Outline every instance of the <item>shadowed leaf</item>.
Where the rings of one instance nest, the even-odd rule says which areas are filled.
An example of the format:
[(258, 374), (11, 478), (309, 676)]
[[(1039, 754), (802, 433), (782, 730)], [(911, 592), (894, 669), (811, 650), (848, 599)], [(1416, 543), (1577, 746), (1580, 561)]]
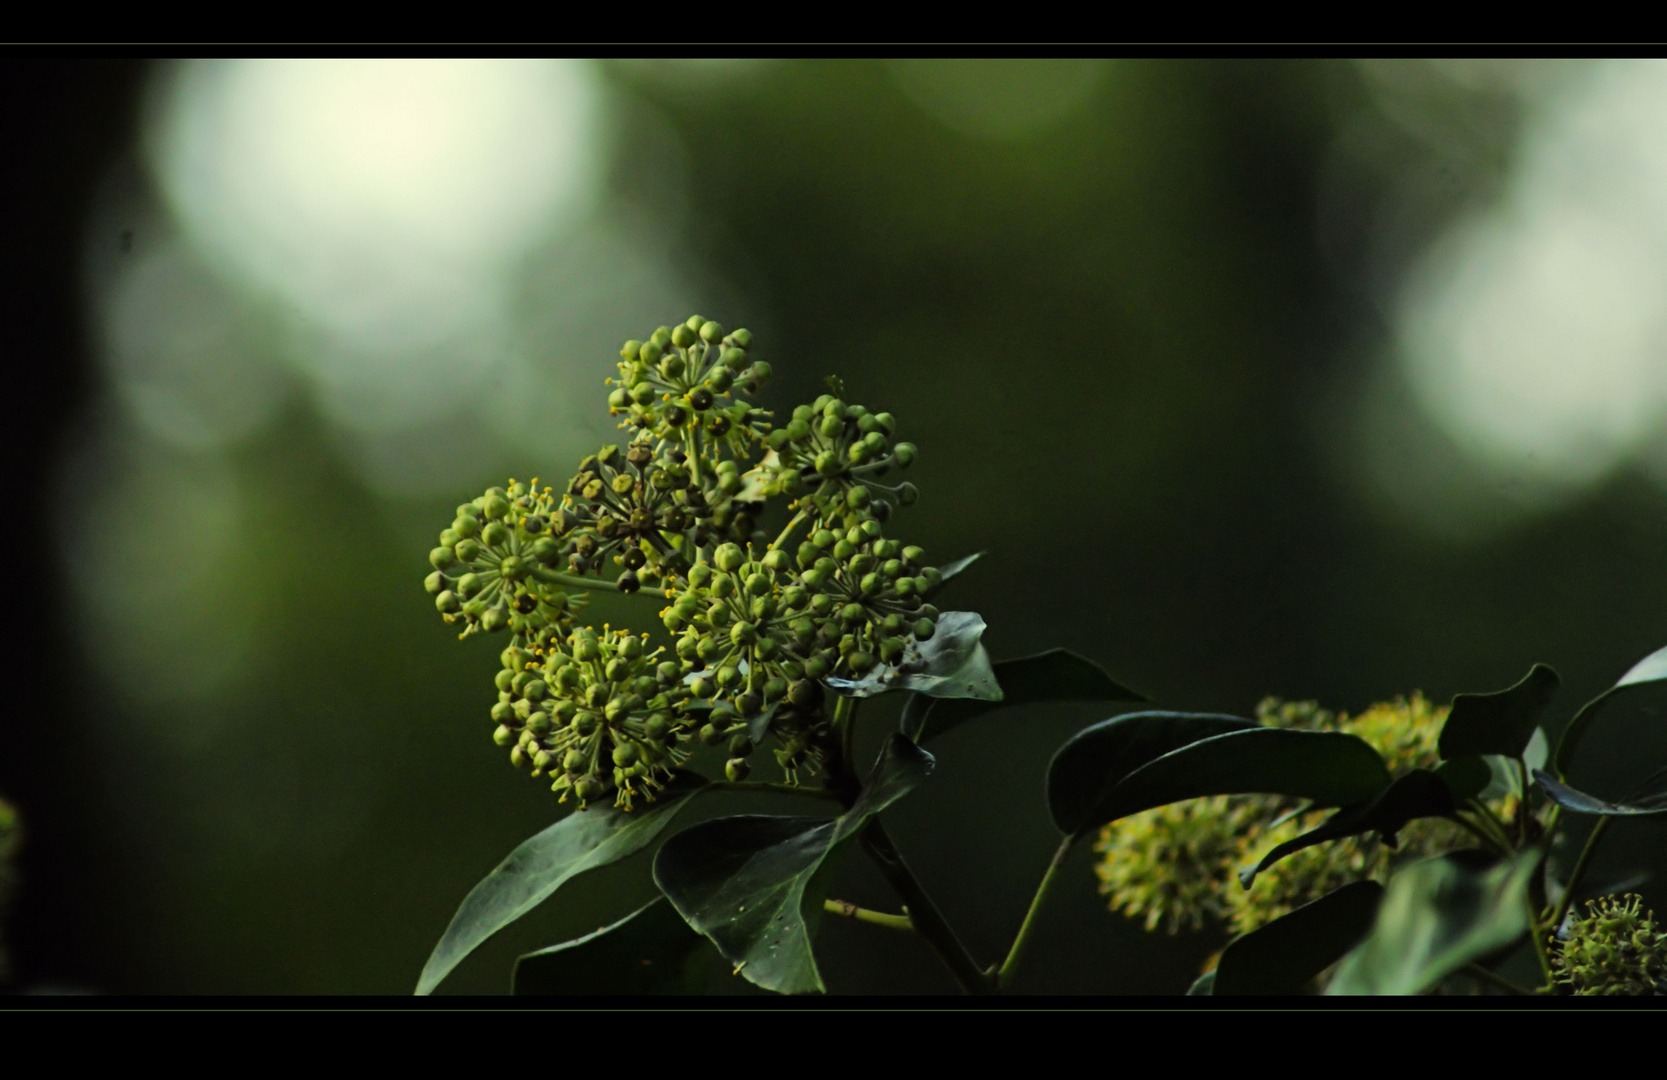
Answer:
[(1541, 770), (1534, 770), (1534, 780), (1553, 802), (1575, 812), (1601, 816), (1646, 816), (1667, 813), (1667, 793), (1646, 793), (1635, 796), (1627, 802), (1611, 802), (1570, 787)]
[(1315, 977), (1336, 962), (1363, 939), (1372, 928), (1384, 888), (1371, 880), (1348, 884), (1269, 923), (1230, 943), (1219, 960), (1212, 992), (1216, 995), (1287, 995), (1302, 992)]
[(1531, 849), (1487, 869), (1478, 869), (1453, 856), (1424, 860), (1401, 871), (1389, 882), (1369, 936), (1343, 959), (1327, 990), (1327, 995), (1417, 995), (1467, 964), (1511, 945), (1529, 929), (1528, 886), (1542, 853)]
[[(1455, 808), (1453, 793), (1445, 780), (1435, 772), (1419, 769), (1399, 777), (1369, 802), (1341, 809), (1314, 829), (1272, 848), (1252, 867), (1240, 871), (1239, 880), (1248, 890), (1257, 875), (1281, 859), (1316, 844), (1368, 832), (1380, 832), (1389, 846), (1394, 847), (1395, 834), (1411, 820), (1422, 817), (1450, 816)], [(1479, 759), (1472, 758), (1483, 777), (1487, 775), (1486, 769)]]
[(521, 844), (466, 896), (424, 967), (415, 993), (428, 995), (461, 960), (498, 931), (534, 908), (576, 875), (625, 859), (653, 841), (694, 793), (707, 786), (705, 779), (691, 773), (679, 773), (656, 801), (629, 812), (602, 805), (573, 812)]
[(1439, 738), (1439, 753), (1444, 760), (1473, 755), (1494, 754), (1516, 757), (1523, 753), (1542, 714), (1557, 690), (1560, 680), (1554, 670), (1543, 664), (1535, 664), (1523, 679), (1508, 689), (1492, 693), (1456, 695)]
[[(737, 972), (763, 988), (788, 994), (825, 991), (811, 946), (811, 931), (806, 912), (806, 890), (829, 855), (860, 830), (869, 818), (908, 793), (932, 771), (933, 758), (901, 735), (892, 735), (854, 805), (836, 820), (748, 815), (708, 821), (677, 834), (663, 845), (654, 863), (654, 880), (689, 925), (711, 940)], [(811, 905), (810, 918), (820, 917), (820, 903)]]
[(1631, 668), (1609, 689), (1584, 705), (1562, 733), (1555, 752), (1553, 772), (1559, 777), (1566, 777), (1575, 751), (1604, 704), (1612, 695), (1628, 687), (1655, 682), (1667, 679), (1667, 646), (1650, 654)]
[(1221, 794), (1269, 793), (1312, 800), (1316, 807), (1340, 806), (1369, 801), (1391, 782), (1389, 774), (1377, 752), (1354, 735), (1261, 727), (1245, 719), (1207, 714), (1138, 713), (1103, 722), (1078, 734), (1057, 752), (1049, 768), (1047, 796), (1056, 827), (1073, 836), (1141, 810), (1198, 797)]
[(918, 742), (926, 741), (987, 712), (1024, 704), (1076, 701), (1144, 701), (1148, 699), (1111, 679), (1100, 666), (1070, 651), (1056, 648), (1036, 655), (994, 663), (993, 672), (1003, 694), (999, 701), (935, 698), (924, 695), (912, 697), (906, 705), (899, 725), (903, 733)]
[(515, 996), (577, 995), (593, 996), (692, 995), (704, 993), (715, 976), (729, 967), (705, 938), (693, 931), (663, 896), (655, 900), (615, 923), (582, 937), (520, 956), (511, 979)]

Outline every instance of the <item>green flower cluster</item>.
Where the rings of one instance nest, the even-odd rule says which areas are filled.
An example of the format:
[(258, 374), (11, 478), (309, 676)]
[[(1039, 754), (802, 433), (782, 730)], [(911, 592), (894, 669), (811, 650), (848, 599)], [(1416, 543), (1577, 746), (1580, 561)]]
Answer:
[[(1193, 799), (1138, 813), (1104, 827), (1097, 841), (1099, 883), (1113, 910), (1142, 919), (1149, 930), (1161, 926), (1168, 932), (1202, 928), (1207, 920), (1221, 921), (1236, 935), (1251, 931), (1342, 885), (1367, 878), (1386, 880), (1393, 866), (1462, 846), (1467, 834), (1456, 824), (1438, 819), (1418, 819), (1402, 829), (1393, 852), (1375, 836), (1351, 837), (1299, 850), (1261, 872), (1247, 891), (1240, 885), (1236, 872), (1275, 846), (1318, 826), (1331, 812), (1298, 813), (1298, 804), (1278, 796), (1244, 795)], [(1431, 768), (1438, 762), (1437, 741), (1448, 710), (1416, 694), (1373, 706), (1354, 717), (1333, 713), (1312, 702), (1287, 702), (1269, 697), (1258, 706), (1257, 717), (1264, 725), (1356, 734), (1381, 754), (1395, 776), (1415, 768)]]
[(616, 387), (608, 396), (609, 415), (624, 415), (620, 428), (645, 433), (664, 443), (685, 446), (691, 457), (717, 460), (719, 448), (725, 446), (735, 455), (745, 456), (749, 442), (757, 442), (769, 428), (769, 415), (735, 398), (736, 393), (756, 394), (772, 374), (769, 363), (747, 359), (753, 335), (743, 328), (727, 334), (719, 324), (696, 315), (675, 328), (660, 327), (645, 341), (629, 340), (621, 348), (618, 380), (608, 379), (605, 384)]
[[(462, 633), (509, 631), (492, 719), (513, 763), (552, 780), (552, 789), (587, 806), (610, 792), (621, 808), (652, 797), (700, 745), (728, 747), (727, 777), (745, 779), (759, 740), (775, 739), (775, 759), (790, 783), (821, 771), (840, 746), (832, 721), (833, 682), (908, 663), (934, 633), (939, 611), (927, 601), (943, 581), (920, 549), (884, 535), (893, 506), (915, 501), (913, 485), (887, 487), (878, 478), (914, 459), (912, 445), (892, 442), (894, 419), (824, 394), (775, 431), (769, 415), (737, 397), (755, 392), (771, 375), (769, 364), (748, 358), (753, 335), (697, 317), (623, 346), (618, 379), (608, 379), (608, 406), (633, 439), (585, 458), (563, 490), (513, 481), (461, 506), (432, 553), (428, 589), (445, 621), (464, 624)], [(650, 649), (645, 637), (578, 624), (588, 589), (664, 597), (660, 620), (672, 636), (669, 648)], [(791, 518), (773, 541), (758, 526), (771, 498), (786, 501)], [(748, 466), (749, 453), (767, 445), (764, 461)]]
[(1618, 897), (1610, 896), (1586, 903), (1586, 916), (1568, 921), (1562, 934), (1551, 937), (1550, 954), (1556, 981), (1565, 991), (1578, 995), (1632, 996), (1667, 995), (1667, 932), (1662, 932), (1651, 911), (1642, 908), (1642, 898), (1635, 893)]
[(585, 597), (568, 593), (541, 579), (541, 571), (559, 562), (564, 548), (550, 533), (556, 510), (550, 487), (538, 490), (536, 477), (529, 485), (510, 480), (508, 487), (494, 487), (472, 501), (458, 506), (453, 524), (441, 532), (438, 546), (429, 553), (434, 570), (424, 581), (445, 621), (465, 624), (460, 638), (481, 630), (489, 632), (508, 629), (517, 635), (535, 635), (546, 628), (567, 625), (582, 605)]
[(603, 633), (584, 626), (559, 639), (551, 635), (529, 649), (514, 644), (503, 651), (498, 676), (499, 699), (492, 709), (497, 744), (510, 747), (513, 764), (531, 767), (534, 776), (553, 775), (552, 791), (575, 794), (581, 807), (614, 790), (617, 804), (629, 809), (635, 797), (652, 798), (690, 754), (679, 745), (693, 734), (678, 664), (660, 661), (664, 650), (647, 648), (646, 637), (604, 627)]
[(766, 461), (768, 494), (804, 495), (804, 502), (815, 509), (818, 523), (847, 527), (867, 516), (881, 523), (889, 519), (894, 503), (909, 507), (919, 495), (912, 482), (891, 486), (880, 483), (893, 467), (906, 468), (913, 462), (917, 450), (908, 442), (891, 443), (897, 427), (891, 413), (872, 413), (860, 405), (848, 404), (835, 395), (823, 394), (811, 405), (797, 407), (787, 425), (770, 432), (765, 441), (773, 453)]

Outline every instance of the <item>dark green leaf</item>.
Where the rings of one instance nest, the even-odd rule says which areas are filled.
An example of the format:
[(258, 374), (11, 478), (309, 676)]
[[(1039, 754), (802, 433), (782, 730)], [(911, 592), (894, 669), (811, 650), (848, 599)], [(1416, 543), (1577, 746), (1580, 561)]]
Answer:
[(1217, 965), (1214, 995), (1288, 995), (1302, 992), (1314, 978), (1346, 954), (1371, 931), (1384, 888), (1371, 880), (1348, 884), (1235, 940), (1225, 949)]
[(1185, 996), (1212, 996), (1216, 976), (1216, 971), (1212, 970), (1201, 975), (1194, 981), (1186, 992)]
[(899, 725), (904, 734), (921, 743), (987, 712), (1018, 705), (1048, 702), (1083, 701), (1146, 701), (1146, 697), (1112, 680), (1096, 663), (1067, 650), (1057, 648), (1032, 656), (994, 663), (993, 672), (1003, 694), (999, 701), (914, 697), (906, 705)]
[[(676, 835), (663, 845), (654, 863), (654, 879), (688, 924), (711, 940), (731, 965), (756, 985), (783, 993), (819, 992), (825, 989), (813, 955), (805, 901), (807, 888), (832, 851), (855, 835), (869, 819), (917, 786), (932, 771), (933, 758), (910, 741), (894, 733), (852, 808), (834, 821), (795, 817), (737, 816), (705, 822)], [(809, 912), (812, 919), (820, 917), (819, 903)]]
[(1115, 718), (1085, 730), (1062, 747), (1049, 766), (1048, 797), (1054, 820), (1059, 829), (1075, 836), (1132, 813), (1178, 801), (1216, 794), (1271, 793), (1312, 800), (1316, 807), (1352, 805), (1373, 799), (1391, 780), (1383, 761), (1369, 745), (1354, 735), (1259, 727), (1250, 721), (1225, 716), (1145, 713)]
[[(1369, 802), (1344, 808), (1310, 831), (1274, 847), (1255, 865), (1240, 872), (1240, 881), (1248, 890), (1256, 875), (1283, 858), (1316, 844), (1368, 832), (1379, 832), (1393, 848), (1396, 833), (1411, 820), (1422, 817), (1450, 816), (1455, 808), (1453, 794), (1446, 781), (1435, 772), (1419, 769), (1398, 778)], [(1485, 772), (1480, 759), (1472, 759)]]
[(1331, 995), (1417, 995), (1467, 964), (1511, 945), (1529, 929), (1529, 884), (1542, 853), (1531, 849), (1485, 870), (1458, 858), (1442, 857), (1421, 861), (1401, 871), (1389, 883), (1369, 937), (1343, 958), (1326, 992)]
[(1487, 757), (1471, 755), (1441, 762), (1433, 772), (1445, 783), (1455, 799), (1462, 800), (1477, 796), (1489, 787), (1494, 778), (1494, 772)]
[(864, 698), (894, 690), (912, 690), (932, 697), (1001, 700), (1002, 694), (980, 639), (986, 627), (982, 618), (973, 612), (944, 612), (939, 616), (933, 637), (926, 642), (912, 643), (896, 666), (878, 665), (861, 679), (827, 678), (825, 684), (853, 697)]
[(1102, 801), (1122, 779), (1152, 761), (1182, 747), (1229, 732), (1257, 729), (1255, 721), (1226, 715), (1161, 712), (1142, 712), (1117, 717), (1089, 726), (1062, 745), (1049, 764), (1045, 794), (1056, 826), (1069, 835), (1104, 822), (1090, 821)]
[(579, 995), (599, 997), (649, 995), (697, 995), (705, 992), (715, 976), (729, 968), (721, 956), (704, 937), (693, 931), (664, 897), (659, 897), (616, 923), (581, 937), (519, 957), (512, 978), (513, 993), (520, 996)]
[(1566, 776), (1576, 748), (1608, 698), (1624, 688), (1667, 679), (1667, 646), (1650, 654), (1627, 671), (1611, 688), (1585, 704), (1564, 730), (1559, 740), (1554, 757), (1554, 771), (1558, 777)]
[(705, 779), (691, 773), (679, 773), (655, 802), (628, 812), (601, 805), (573, 812), (520, 845), (466, 896), (421, 972), (416, 994), (428, 995), (461, 960), (499, 930), (529, 912), (577, 874), (614, 863), (638, 851), (653, 841), (694, 793), (707, 786)]
[(1542, 713), (1555, 694), (1560, 682), (1554, 670), (1543, 664), (1535, 664), (1519, 683), (1503, 691), (1481, 694), (1460, 694), (1455, 697), (1439, 739), (1439, 753), (1444, 760), (1472, 755), (1495, 754), (1516, 757), (1522, 754)]
[(1534, 780), (1552, 801), (1575, 812), (1603, 816), (1643, 816), (1667, 813), (1667, 800), (1660, 795), (1646, 795), (1631, 802), (1622, 803), (1605, 800), (1570, 787), (1541, 770), (1534, 770)]

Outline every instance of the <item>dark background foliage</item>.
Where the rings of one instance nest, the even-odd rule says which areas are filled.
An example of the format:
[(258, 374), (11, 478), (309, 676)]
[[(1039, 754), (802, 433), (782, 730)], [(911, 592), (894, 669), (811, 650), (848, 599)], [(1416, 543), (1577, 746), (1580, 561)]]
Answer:
[[(983, 613), (997, 658), (1067, 645), (1169, 708), (1247, 713), (1268, 693), (1350, 710), (1419, 688), (1434, 698), (1510, 685), (1537, 659), (1564, 675), (1551, 726), (1667, 637), (1667, 493), (1643, 468), (1625, 464), (1536, 503), (1531, 462), (1470, 474), (1443, 433), (1409, 420), (1414, 498), (1383, 496), (1356, 450), (1373, 403), (1404, 393), (1379, 382), (1392, 336), (1384, 295), (1443, 228), (1501, 195), (1525, 124), (1522, 100), (1498, 88), (1406, 76), (1446, 134), (1422, 138), (1372, 68), (1331, 61), (1118, 61), (1072, 113), (1020, 136), (976, 137), (940, 121), (906, 67), (831, 61), (764, 65), (731, 85), (658, 79), (640, 64), (605, 67), (619, 106), (606, 197), (667, 225), (658, 241), (691, 278), (701, 313), (753, 329), (777, 373), (764, 402), (784, 411), (839, 373), (854, 400), (894, 412), (922, 453), (913, 477), (924, 495), (900, 527), (939, 559), (990, 551), (955, 587), (954, 603)], [(19, 806), (29, 830), (12, 938), (20, 985), (120, 992), (406, 992), (457, 902), (478, 877), (559, 810), (542, 786), (517, 777), (485, 736), (495, 644), (453, 641), (420, 590), (424, 554), (455, 503), (507, 474), (564, 476), (572, 463), (505, 451), (447, 491), (389, 496), (348, 464), (341, 437), (304, 395), (292, 396), (268, 424), (218, 449), (212, 467), (246, 494), (232, 543), (181, 631), (166, 604), (121, 627), (158, 640), (149, 678), (160, 686), (238, 639), (250, 657), (210, 693), (139, 692), (108, 659), (99, 593), (74, 584), (83, 562), (133, 547), (164, 553), (126, 574), (170, 574), (171, 533), (147, 540), (147, 517), (187, 511), (98, 487), (101, 471), (148, 457), (122, 442), (84, 292), (89, 251), (130, 241), (88, 234), (111, 178), (132, 174), (148, 63), (51, 59), (1, 64), (14, 529), (12, 705), (0, 723), (0, 792)], [(977, 956), (992, 961), (1004, 950), (1055, 842), (1040, 787), (1051, 750), (1099, 712), (1063, 707), (986, 717), (937, 742), (937, 775), (888, 815), (894, 836)], [(1021, 988), (1086, 993), (1179, 993), (1221, 936), (1160, 937), (1102, 909), (1085, 851), (1078, 851), (1036, 937)], [(515, 953), (610, 921), (649, 893), (646, 866), (606, 870), (470, 958), (445, 989), (502, 992)], [(825, 974), (835, 991), (934, 992), (952, 988), (922, 945), (834, 919), (822, 926)], [(1667, 745), (1656, 701), (1636, 701), (1594, 745), (1581, 771), (1600, 792)], [(1660, 825), (1623, 822), (1598, 877), (1660, 852)], [(879, 877), (855, 858), (836, 870), (834, 895), (885, 909), (894, 903)], [(587, 339), (578, 362), (594, 369), (597, 415), (612, 351)], [(77, 530), (107, 517), (122, 524), (99, 556)], [(649, 623), (651, 607), (598, 601), (598, 617)], [(668, 146), (679, 164), (642, 168), (633, 148)], [(557, 300), (529, 273), (520, 303), (536, 310)], [(194, 476), (200, 459), (167, 449), (162, 466)], [(874, 749), (887, 704), (869, 715)]]

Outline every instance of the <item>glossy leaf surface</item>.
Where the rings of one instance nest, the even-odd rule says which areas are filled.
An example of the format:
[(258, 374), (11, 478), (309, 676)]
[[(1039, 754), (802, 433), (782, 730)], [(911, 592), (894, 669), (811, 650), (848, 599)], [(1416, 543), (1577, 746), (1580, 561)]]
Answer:
[(681, 772), (655, 802), (628, 812), (605, 805), (576, 810), (521, 844), (466, 896), (428, 960), (420, 976), (416, 994), (427, 995), (466, 956), (495, 933), (537, 906), (575, 876), (626, 858), (653, 842), (692, 795), (706, 786), (706, 780), (693, 774)]
[(1648, 791), (1625, 802), (1613, 802), (1585, 793), (1559, 781), (1544, 771), (1536, 770), (1533, 779), (1549, 799), (1565, 808), (1579, 813), (1602, 816), (1647, 816), (1667, 813), (1667, 793)]
[(1409, 995), (1421, 993), (1468, 963), (1511, 945), (1529, 929), (1529, 884), (1542, 853), (1531, 849), (1487, 869), (1477, 869), (1452, 856), (1424, 860), (1401, 871), (1389, 882), (1369, 936), (1343, 959), (1327, 990), (1327, 995)]
[(1056, 826), (1073, 836), (1133, 813), (1185, 799), (1221, 794), (1270, 793), (1311, 800), (1318, 807), (1349, 805), (1369, 801), (1391, 782), (1380, 755), (1354, 735), (1261, 727), (1249, 720), (1209, 714), (1138, 713), (1109, 720), (1085, 730), (1062, 747), (1049, 767), (1047, 797)]
[(1212, 991), (1214, 995), (1288, 995), (1302, 992), (1314, 978), (1345, 955), (1371, 931), (1383, 893), (1383, 887), (1371, 880), (1348, 884), (1233, 941), (1219, 959)]
[(1516, 757), (1523, 753), (1543, 712), (1556, 693), (1560, 680), (1555, 671), (1545, 664), (1535, 664), (1523, 679), (1508, 689), (1492, 693), (1460, 694), (1455, 697), (1439, 739), (1440, 757), (1448, 760), (1464, 756), (1494, 754)]
[(851, 697), (866, 698), (893, 690), (912, 690), (931, 697), (1001, 700), (1002, 692), (980, 638), (987, 627), (980, 615), (970, 612), (945, 612), (940, 615), (932, 638), (924, 642), (912, 643), (895, 666), (878, 665), (859, 680), (831, 677), (824, 680), (827, 685)]
[(1585, 704), (1562, 733), (1553, 758), (1555, 774), (1560, 777), (1566, 776), (1575, 751), (1609, 697), (1628, 687), (1667, 680), (1667, 646), (1650, 654), (1627, 671), (1611, 688)]
[(987, 712), (1020, 705), (1053, 702), (1084, 701), (1146, 701), (1144, 696), (1116, 682), (1097, 664), (1068, 650), (1056, 648), (1036, 655), (994, 663), (993, 674), (1003, 694), (999, 701), (935, 698), (923, 695), (911, 698), (903, 712), (899, 727), (906, 736), (923, 743)]
[(812, 951), (810, 920), (821, 917), (819, 903), (806, 914), (806, 890), (828, 856), (860, 830), (869, 818), (908, 793), (932, 771), (933, 758), (901, 735), (892, 735), (853, 807), (837, 819), (745, 815), (702, 822), (664, 843), (654, 863), (654, 880), (689, 925), (708, 938), (739, 973), (760, 987), (783, 993), (819, 992), (826, 990)]
[(729, 967), (706, 939), (691, 929), (662, 895), (614, 924), (573, 940), (520, 956), (511, 977), (514, 995), (569, 995), (595, 997), (651, 995), (694, 995), (704, 993), (714, 978)]
[[(1240, 872), (1240, 882), (1248, 889), (1256, 875), (1283, 858), (1316, 844), (1369, 832), (1379, 832), (1393, 848), (1395, 834), (1411, 820), (1423, 817), (1450, 816), (1455, 808), (1453, 793), (1447, 782), (1433, 770), (1413, 770), (1396, 779), (1369, 802), (1341, 809), (1314, 829), (1274, 847), (1252, 867)], [(1472, 758), (1484, 774), (1486, 768)]]

